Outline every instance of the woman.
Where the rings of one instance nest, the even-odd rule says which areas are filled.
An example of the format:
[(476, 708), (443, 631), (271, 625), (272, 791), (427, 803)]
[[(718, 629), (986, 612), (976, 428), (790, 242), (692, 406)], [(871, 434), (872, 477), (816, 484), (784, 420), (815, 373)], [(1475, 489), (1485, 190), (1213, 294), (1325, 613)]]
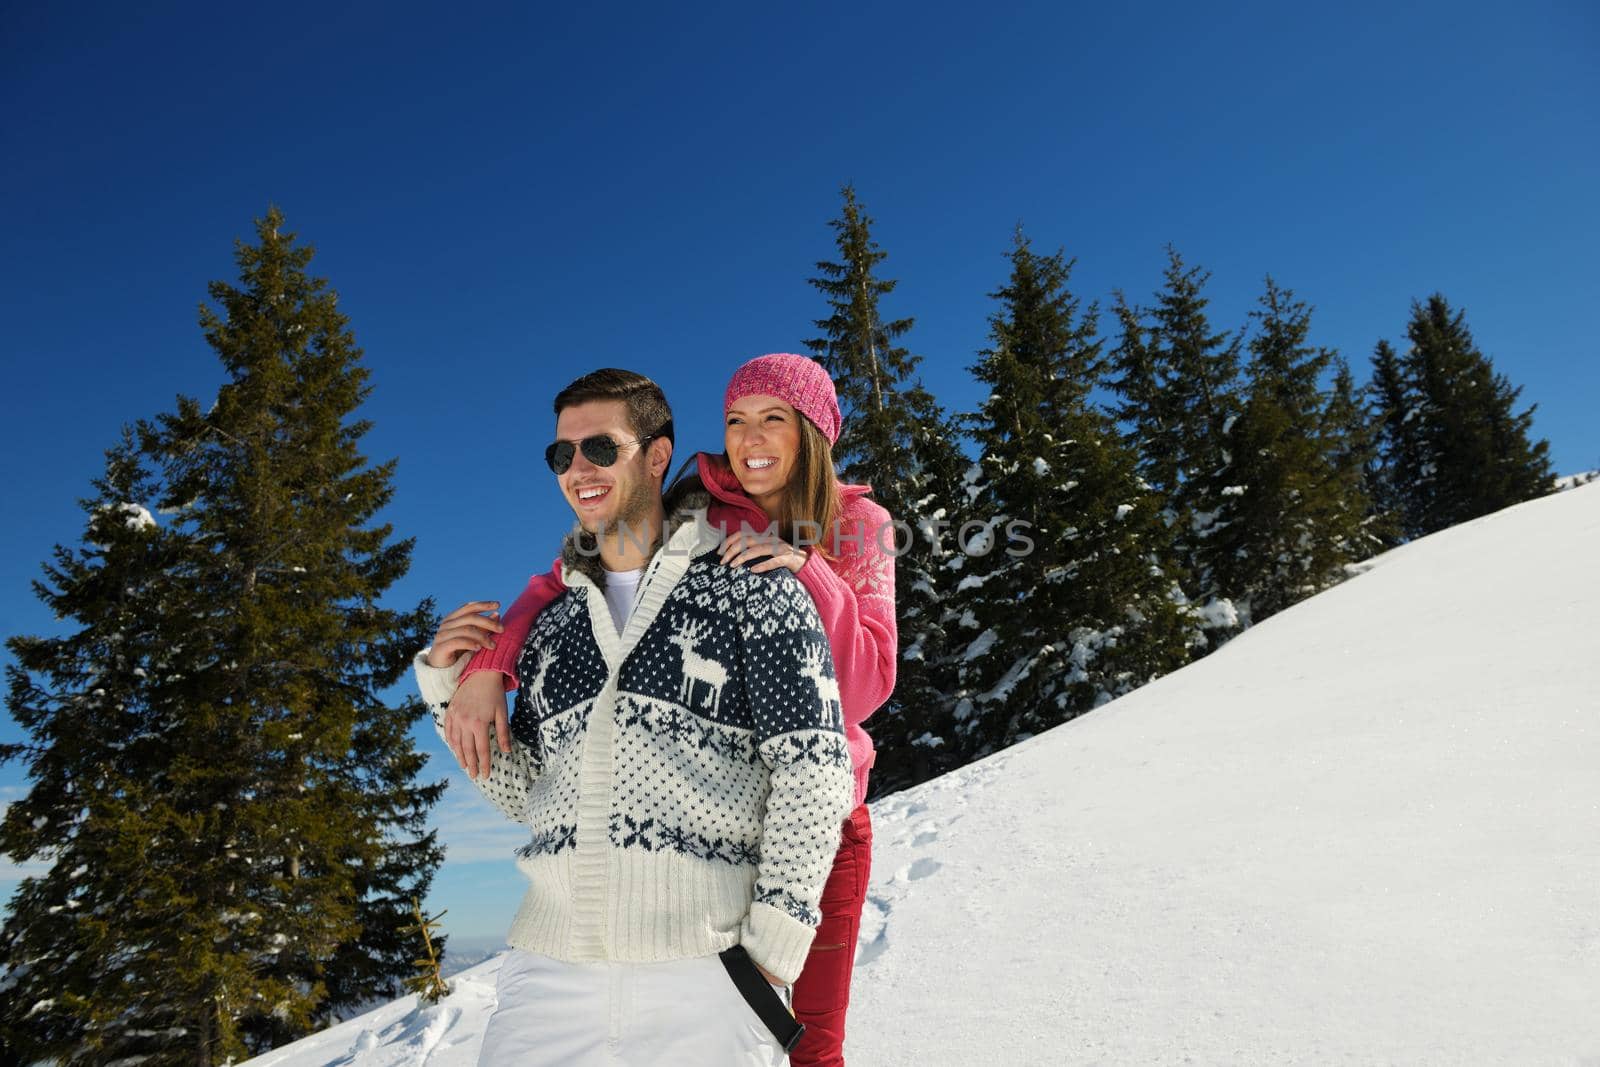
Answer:
[[(842, 828), (841, 845), (821, 901), (822, 918), (806, 965), (793, 990), (793, 1011), (808, 1030), (789, 1060), (793, 1065), (840, 1065), (850, 981), (870, 867), (871, 826), (865, 796), (875, 750), (861, 723), (886, 700), (894, 686), (897, 651), (892, 550), (894, 538), (887, 512), (868, 498), (868, 486), (840, 484), (831, 459), (842, 421), (833, 382), (817, 361), (801, 355), (775, 354), (755, 358), (738, 369), (725, 392), (725, 455), (697, 454), (697, 480), (712, 497), (707, 519), (725, 533), (722, 562), (763, 572), (784, 566), (794, 573), (814, 600), (831, 645), (845, 729), (856, 776), (856, 807)], [(483, 743), (486, 725), (504, 716), (504, 691), (516, 688), (516, 661), (533, 620), (563, 589), (559, 560), (552, 572), (534, 577), (506, 616), (498, 640), (489, 637), (464, 670), (445, 729), (461, 765), (475, 776), (480, 765), (474, 743)], [(497, 738), (503, 750), (510, 749), (503, 727)], [(762, 535), (772, 525), (778, 537)]]

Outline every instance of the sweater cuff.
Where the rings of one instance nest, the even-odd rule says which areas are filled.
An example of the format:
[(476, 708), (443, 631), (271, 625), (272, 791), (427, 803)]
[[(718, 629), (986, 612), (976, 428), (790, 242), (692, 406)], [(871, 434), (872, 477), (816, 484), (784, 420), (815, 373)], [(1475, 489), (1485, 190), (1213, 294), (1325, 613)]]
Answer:
[(462, 673), (462, 678), (482, 670), (492, 670), (502, 675), (502, 681), (507, 692), (516, 689), (516, 664), (521, 649), (509, 641), (497, 641), (497, 648), (482, 648), (472, 656), (462, 656), (462, 662), (471, 666)]
[(474, 674), (487, 671), (500, 674), (504, 691), (509, 692), (514, 691), (517, 687), (517, 683), (514, 668), (509, 668), (496, 664), (486, 662), (480, 663), (475, 660), (468, 660), (469, 665), (464, 669), (457, 680), (458, 685)]
[(427, 659), (431, 646), (416, 654), (413, 661), (413, 667), (421, 696), (430, 707), (436, 707), (447, 703), (453, 697), (463, 670), (469, 657), (459, 656), (451, 666), (439, 669), (428, 664)]
[(797, 920), (786, 912), (765, 903), (754, 902), (741, 927), (741, 943), (754, 961), (774, 976), (792, 986), (803, 969), (815, 935), (815, 928)]

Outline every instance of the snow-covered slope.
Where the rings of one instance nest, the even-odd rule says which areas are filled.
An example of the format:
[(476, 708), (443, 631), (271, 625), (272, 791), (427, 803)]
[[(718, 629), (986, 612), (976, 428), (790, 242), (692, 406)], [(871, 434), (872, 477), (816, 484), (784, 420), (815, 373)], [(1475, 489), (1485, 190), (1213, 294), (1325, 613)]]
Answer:
[(1563, 476), (1556, 479), (1555, 486), (1558, 490), (1565, 490), (1585, 485), (1600, 479), (1600, 470), (1589, 470), (1573, 475)]
[[(1386, 553), (1359, 576), (1256, 627), (1213, 655), (1061, 728), (875, 806), (875, 867), (858, 961), (847, 1054), (856, 1067), (1043, 1064), (1551, 1064), (1600, 1067), (1600, 507), (1598, 483), (1511, 508)], [(251, 1062), (260, 1065), (469, 1065), (493, 998), (494, 959), (459, 975), (453, 997), (420, 1013), (404, 1000)]]

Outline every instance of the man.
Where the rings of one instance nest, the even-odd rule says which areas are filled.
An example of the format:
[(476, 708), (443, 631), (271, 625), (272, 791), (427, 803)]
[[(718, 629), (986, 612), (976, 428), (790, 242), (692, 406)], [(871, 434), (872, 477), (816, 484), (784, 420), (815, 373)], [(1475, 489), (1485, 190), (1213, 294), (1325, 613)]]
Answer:
[[(489, 745), (489, 772), (475, 783), (503, 813), (533, 830), (517, 861), (531, 883), (513, 923), (480, 1062), (488, 1064), (778, 1064), (798, 1034), (779, 989), (799, 976), (817, 923), (819, 898), (853, 797), (853, 781), (837, 703), (827, 698), (832, 672), (828, 644), (811, 599), (786, 568), (758, 574), (719, 563), (719, 534), (692, 505), (666, 516), (660, 490), (672, 453), (670, 410), (655, 383), (630, 371), (600, 370), (576, 380), (556, 397), (557, 436), (546, 457), (579, 524), (563, 548), (565, 592), (540, 614), (521, 653), (509, 746)], [(439, 728), (463, 662), (499, 628), (471, 603), (450, 615), (414, 667)]]

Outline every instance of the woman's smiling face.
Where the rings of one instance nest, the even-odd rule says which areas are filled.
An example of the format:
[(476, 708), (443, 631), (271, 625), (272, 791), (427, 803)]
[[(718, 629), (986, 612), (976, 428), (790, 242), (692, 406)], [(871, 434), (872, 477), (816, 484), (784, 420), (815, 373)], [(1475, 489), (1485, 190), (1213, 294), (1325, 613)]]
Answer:
[(749, 395), (735, 402), (725, 415), (725, 448), (731, 466), (743, 490), (766, 510), (779, 499), (795, 468), (800, 445), (799, 415), (791, 405), (776, 397), (765, 395)]

